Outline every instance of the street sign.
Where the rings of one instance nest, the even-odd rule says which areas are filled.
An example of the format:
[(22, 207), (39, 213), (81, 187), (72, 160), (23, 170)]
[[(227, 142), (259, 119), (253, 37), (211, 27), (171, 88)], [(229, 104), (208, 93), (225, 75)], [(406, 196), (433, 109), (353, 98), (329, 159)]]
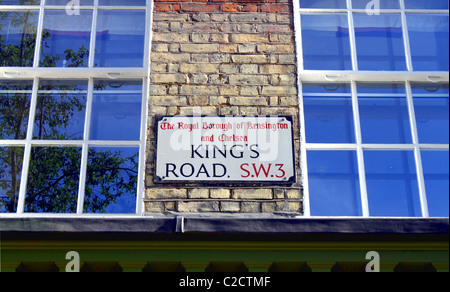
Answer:
[(292, 117), (280, 116), (239, 117), (221, 116), (196, 117), (174, 116), (172, 117), (159, 117), (157, 123), (157, 132), (156, 170), (155, 183), (171, 183), (175, 182), (190, 183), (206, 182), (215, 183), (225, 182), (248, 183), (296, 183)]

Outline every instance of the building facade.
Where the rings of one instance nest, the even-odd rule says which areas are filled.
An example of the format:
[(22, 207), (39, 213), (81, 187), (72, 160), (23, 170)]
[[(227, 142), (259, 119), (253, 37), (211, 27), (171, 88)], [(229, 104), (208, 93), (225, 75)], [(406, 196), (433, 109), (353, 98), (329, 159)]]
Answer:
[[(82, 271), (365, 271), (371, 250), (379, 253), (382, 271), (448, 271), (449, 116), (448, 1), (386, 0), (83, 0), (0, 0), (0, 219), (2, 271), (64, 270), (68, 262), (66, 254), (71, 251), (79, 253)], [(250, 127), (249, 121), (255, 122), (257, 136), (266, 135), (253, 145), (249, 134), (240, 135), (227, 125), (240, 121)], [(270, 119), (285, 118), (290, 131), (271, 131)], [(276, 152), (275, 159), (262, 160), (257, 148)], [(169, 137), (165, 134), (171, 125), (179, 131)], [(239, 170), (229, 170), (237, 158), (241, 161)], [(188, 148), (179, 155), (174, 145)], [(213, 161), (221, 155), (221, 167)], [(211, 129), (220, 122), (221, 129)]]

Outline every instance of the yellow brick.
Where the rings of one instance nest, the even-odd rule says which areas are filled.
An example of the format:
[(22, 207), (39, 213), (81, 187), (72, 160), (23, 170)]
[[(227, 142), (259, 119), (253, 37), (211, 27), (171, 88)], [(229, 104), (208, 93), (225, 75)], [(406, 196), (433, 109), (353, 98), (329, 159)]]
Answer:
[(231, 37), (231, 41), (234, 43), (256, 43), (269, 42), (269, 38), (267, 34), (232, 34)]
[(229, 199), (231, 195), (231, 190), (227, 189), (211, 189), (210, 194), (211, 198), (224, 199)]
[(214, 64), (200, 63), (192, 64), (183, 63), (180, 67), (180, 72), (185, 73), (218, 73), (220, 64)]
[(273, 199), (272, 190), (270, 189), (238, 189), (233, 191), (233, 193), (232, 198), (237, 199)]

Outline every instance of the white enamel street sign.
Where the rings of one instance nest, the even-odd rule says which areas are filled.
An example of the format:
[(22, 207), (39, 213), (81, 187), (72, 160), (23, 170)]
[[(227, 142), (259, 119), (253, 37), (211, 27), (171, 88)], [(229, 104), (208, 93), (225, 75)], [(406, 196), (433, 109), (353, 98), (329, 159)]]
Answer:
[(176, 182), (190, 183), (203, 182), (218, 183), (223, 182), (254, 183), (258, 182), (289, 183), (295, 183), (295, 164), (292, 117), (279, 116), (243, 117), (218, 116), (208, 117), (195, 116), (191, 117), (182, 116), (160, 117), (157, 122), (157, 142), (155, 183)]

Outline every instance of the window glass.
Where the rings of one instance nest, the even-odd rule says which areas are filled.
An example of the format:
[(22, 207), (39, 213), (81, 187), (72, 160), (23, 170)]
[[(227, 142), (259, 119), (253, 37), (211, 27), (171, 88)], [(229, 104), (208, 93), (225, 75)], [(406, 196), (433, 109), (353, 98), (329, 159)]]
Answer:
[(430, 217), (449, 217), (449, 151), (424, 151), (421, 152), (426, 191), (429, 213)]
[(110, 10), (98, 10), (98, 17), (96, 41), (95, 66), (100, 67), (143, 67), (143, 62), (145, 35), (145, 11), (133, 10), (120, 11)]
[(302, 43), (304, 58), (304, 69), (309, 70), (352, 70), (348, 20), (346, 14), (305, 14), (301, 16), (302, 28)]
[(362, 216), (360, 197), (359, 175), (358, 173), (356, 151), (308, 151), (307, 155), (309, 175), (310, 203), (312, 216)]
[(449, 144), (449, 95), (448, 84), (444, 85), (434, 84), (413, 84), (413, 98), (417, 127), (419, 138), (419, 143)]
[[(347, 88), (349, 91), (348, 85), (337, 84), (329, 85), (324, 84), (310, 85), (304, 85), (304, 95), (303, 100), (304, 108), (306, 139), (307, 143), (354, 143), (355, 139), (353, 115), (351, 94), (339, 93), (335, 91), (343, 91), (342, 88)], [(308, 91), (320, 92), (318, 93), (308, 93)], [(316, 87), (313, 91), (311, 87)]]
[(406, 66), (405, 51), (403, 41), (402, 24), (400, 14), (391, 14), (369, 15), (365, 13), (354, 13), (355, 35), (357, 52), (358, 66), (359, 70), (388, 71), (406, 71)]
[(412, 139), (407, 102), (404, 86), (398, 85), (358, 84), (358, 99), (360, 115), (361, 131), (362, 139), (363, 143), (388, 143), (392, 144), (405, 143), (412, 143)]
[(34, 139), (45, 140), (82, 140), (84, 131), (87, 88), (87, 81), (41, 81), (38, 96), (33, 133)]
[(2, 0), (1, 2), (0, 0), (0, 5), (40, 5), (40, 0)]
[(94, 5), (94, 0), (80, 0), (76, 1), (64, 0), (65, 1), (59, 0), (46, 0), (45, 5), (64, 6), (71, 4), (72, 6), (80, 4), (78, 5), (83, 6), (90, 6)]
[(25, 11), (16, 11), (12, 12), (8, 11), (0, 12), (0, 67), (29, 67), (33, 66), (37, 26), (39, 14), (39, 10), (27, 10)]
[(449, 7), (448, 0), (431, 0), (426, 1), (420, 0), (404, 0), (405, 2), (405, 8), (408, 9), (448, 9)]
[(145, 6), (146, 4), (146, 0), (99, 0), (99, 5), (102, 6)]
[(87, 6), (91, 6), (94, 4), (94, 0), (80, 0), (72, 2), (69, 0), (63, 0), (65, 1), (57, 0), (46, 0), (45, 4), (48, 5), (61, 6), (65, 6), (69, 4), (74, 5)]
[[(408, 30), (412, 57), (413, 67), (415, 71), (449, 71), (449, 18), (448, 14), (411, 14), (407, 14)], [(422, 1), (427, 3), (433, 1)]]
[(0, 147), (0, 213), (12, 213), (16, 212), (17, 208), (21, 177), (23, 160), (24, 151), (24, 147)]
[(25, 139), (27, 134), (27, 127), (29, 116), (30, 105), (33, 81), (6, 81), (0, 80), (0, 139), (13, 140)]
[(91, 147), (89, 151), (87, 173), (85, 191), (84, 211), (88, 213), (136, 213), (136, 198), (137, 188), (136, 190), (138, 172), (139, 150), (137, 147)]
[(300, 7), (303, 8), (331, 8), (329, 9), (334, 8), (345, 9), (347, 8), (346, 1), (347, 0), (300, 0)]
[[(375, 1), (369, 0), (352, 0), (352, 8), (355, 9), (368, 9), (372, 10), (377, 8), (382, 9), (400, 9), (400, 4), (399, 0), (379, 0)], [(374, 5), (379, 5), (377, 6)]]
[(90, 136), (91, 140), (140, 140), (141, 113), (142, 105), (142, 81), (123, 81), (119, 82), (103, 81), (98, 81), (94, 84), (96, 89), (93, 98), (91, 121)]
[(32, 147), (31, 153), (25, 202), (25, 212), (44, 213), (76, 213), (77, 205), (79, 182), (81, 161), (81, 147)]
[(84, 67), (88, 66), (92, 19), (92, 10), (80, 10), (78, 15), (68, 15), (65, 10), (50, 10), (46, 9), (44, 19), (44, 26), (42, 40), (40, 66), (45, 67)]
[(413, 151), (382, 151), (366, 150), (364, 154), (368, 199), (370, 216), (380, 216), (397, 217), (399, 216), (412, 217), (422, 216), (420, 209), (420, 202), (414, 156)]

